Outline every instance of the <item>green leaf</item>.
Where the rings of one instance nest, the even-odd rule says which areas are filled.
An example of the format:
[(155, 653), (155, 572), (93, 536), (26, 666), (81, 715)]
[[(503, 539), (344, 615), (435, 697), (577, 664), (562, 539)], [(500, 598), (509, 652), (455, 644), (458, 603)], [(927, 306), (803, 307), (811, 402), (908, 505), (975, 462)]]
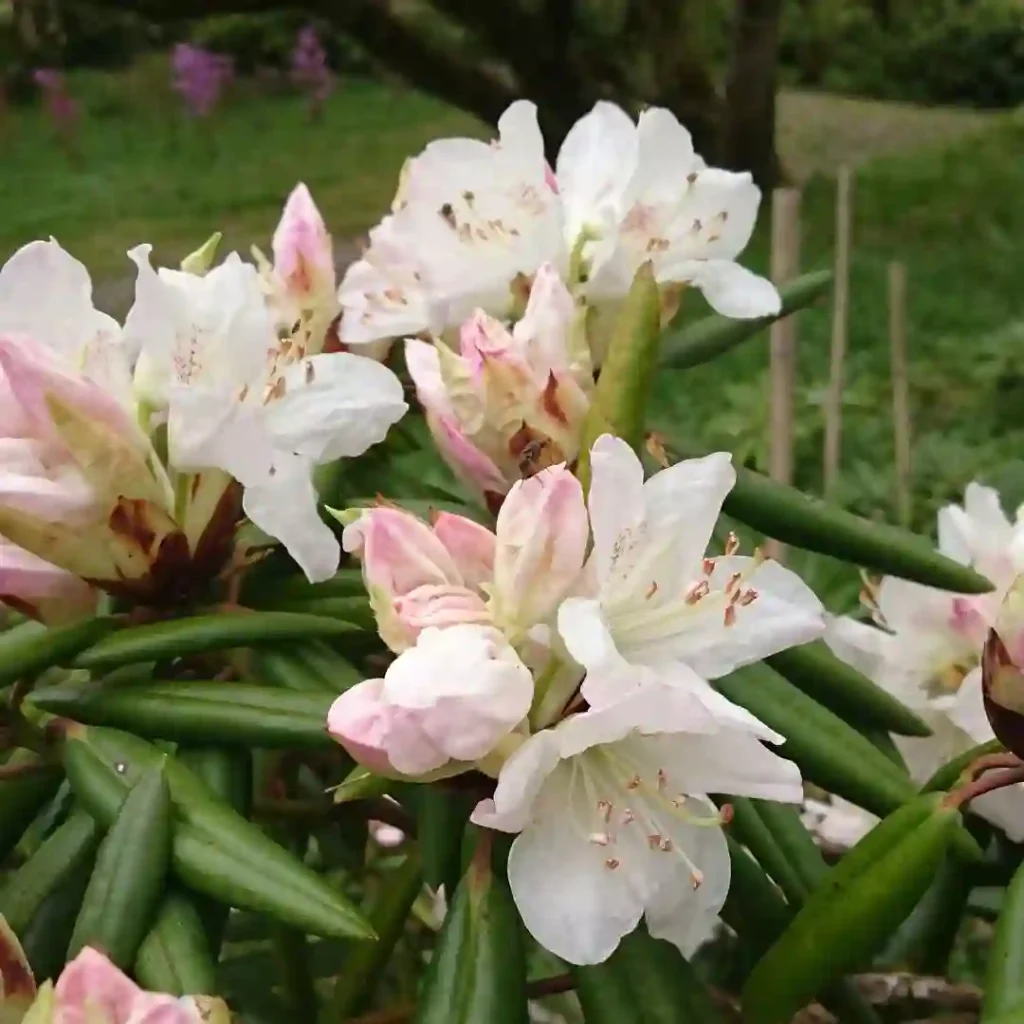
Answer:
[(723, 1017), (694, 969), (673, 945), (654, 938), (642, 926), (624, 938), (612, 956), (602, 964), (575, 968), (577, 990), (587, 1024), (721, 1024)]
[(176, 818), (172, 848), (173, 871), (182, 883), (229, 906), (266, 913), (285, 923), (316, 935), (373, 939), (373, 931), (350, 902), (311, 869), (220, 800), (186, 767), (136, 736), (110, 729), (72, 724), (66, 728), (63, 752), (65, 769), (77, 796), (101, 823), (113, 821), (126, 790), (139, 775), (163, 757), (167, 757), (167, 776)]
[(959, 813), (937, 797), (930, 802), (921, 800), (914, 802), (926, 806), (926, 816), (907, 830), (908, 808), (903, 808), (891, 817), (900, 819), (896, 829), (891, 818), (867, 835), (830, 873), (825, 883), (812, 894), (787, 929), (753, 970), (741, 994), (748, 1024), (778, 1024), (789, 1019), (833, 979), (863, 967), (891, 933), (906, 918), (931, 883), (959, 822)]
[(414, 806), (417, 823), (417, 837), (423, 860), (423, 871), (426, 884), (433, 888), (444, 885), (447, 893), (453, 892), (462, 874), (463, 837), (475, 802), (464, 793), (434, 785), (414, 785), (407, 789)]
[(11, 768), (32, 766), (32, 771), (0, 782), (0, 860), (4, 860), (18, 844), (26, 830), (46, 804), (52, 799), (60, 786), (61, 774), (59, 765), (44, 765), (43, 758), (31, 751), (17, 748), (4, 764)]
[(986, 1024), (1014, 1010), (1024, 1010), (1024, 866), (1017, 869), (1006, 891), (989, 954), (981, 1018)]
[(784, 318), (812, 304), (830, 290), (833, 278), (831, 270), (811, 271), (779, 288), (783, 308), (778, 315), (750, 320), (731, 319), (716, 314), (680, 328), (670, 329), (662, 335), (659, 363), (662, 367), (678, 370), (692, 367), (714, 359), (759, 333), (776, 321)]
[(335, 744), (326, 730), (327, 715), (335, 696), (325, 691), (303, 693), (236, 682), (190, 681), (144, 683), (130, 686), (111, 687), (99, 683), (54, 687), (35, 691), (29, 698), (34, 705), (53, 714), (69, 716), (82, 723), (123, 729), (144, 737), (184, 742), (188, 744), (215, 743), (269, 749), (331, 749)]
[(600, 434), (611, 433), (624, 439), (637, 450), (642, 445), (650, 386), (656, 367), (660, 334), (660, 295), (650, 263), (644, 263), (637, 272), (630, 289), (616, 316), (608, 351), (600, 373), (587, 418), (584, 424), (578, 470), (581, 480), (589, 479), (589, 449)]
[(147, 990), (172, 994), (178, 996), (212, 994), (216, 989), (215, 964), (207, 938), (203, 922), (193, 896), (179, 889), (172, 889), (164, 897), (153, 923), (138, 950), (133, 971), (136, 978)]
[(787, 737), (781, 753), (797, 763), (806, 778), (825, 789), (881, 816), (916, 795), (916, 789), (908, 777), (872, 744), (852, 727), (763, 664), (755, 664), (741, 669), (715, 682), (716, 688), (732, 701), (746, 708), (771, 728)]
[(101, 839), (101, 832), (92, 817), (79, 807), (67, 819), (39, 848), (29, 859), (7, 878), (0, 892), (0, 913), (17, 933), (22, 933), (28, 926), (44, 901), (60, 884), (63, 879), (77, 872), (80, 867), (91, 862)]
[(116, 621), (108, 618), (94, 618), (59, 628), (49, 628), (31, 620), (0, 633), (0, 686), (5, 686), (24, 678), (28, 679), (55, 665), (66, 664), (82, 651), (116, 628)]
[(828, 874), (829, 869), (813, 837), (801, 820), (798, 809), (792, 805), (775, 803), (762, 800), (752, 800), (753, 806), (781, 854), (799, 880), (802, 895), (796, 899), (789, 899), (793, 903), (800, 904), (806, 896), (818, 886)]
[(457, 887), (423, 983), (414, 1024), (528, 1024), (525, 959), (518, 915), (506, 882), (492, 871), (489, 859), (483, 856), (489, 844), (482, 843), (466, 874)]
[(768, 665), (806, 694), (851, 724), (868, 726), (901, 735), (923, 737), (930, 736), (932, 731), (927, 723), (905, 705), (861, 673), (835, 656), (822, 641), (787, 649), (765, 659)]
[(78, 655), (74, 662), (76, 668), (107, 669), (131, 663), (181, 657), (212, 651), (314, 638), (335, 637), (354, 632), (358, 628), (351, 623), (329, 617), (300, 613), (244, 611), (177, 619), (123, 630), (101, 641)]
[(152, 923), (166, 884), (171, 852), (171, 804), (163, 766), (155, 765), (144, 773), (127, 794), (107, 835), (101, 844), (69, 945), (68, 958), (73, 959), (86, 945), (98, 949), (123, 970), (131, 968), (140, 945)]
[(888, 524), (866, 520), (743, 467), (737, 467), (737, 483), (722, 504), (724, 512), (750, 527), (788, 544), (838, 558), (877, 572), (899, 577), (940, 589), (964, 593), (989, 593), (993, 588), (991, 582), (973, 570), (942, 555), (925, 539)]
[(880, 962), (890, 969), (919, 975), (946, 976), (949, 959), (964, 913), (973, 884), (960, 859), (954, 855), (947, 855), (940, 867), (932, 884), (917, 905), (886, 946)]
[(970, 749), (940, 767), (922, 787), (921, 793), (946, 791), (954, 787), (962, 774), (974, 761), (986, 755), (1005, 752), (1005, 748), (1000, 740), (994, 739)]
[(807, 888), (793, 864), (780, 847), (760, 814), (754, 800), (742, 797), (730, 797), (728, 802), (732, 809), (732, 819), (727, 831), (752, 853), (757, 862), (774, 880), (784, 892), (788, 901), (792, 903), (799, 903), (806, 894)]
[(423, 875), (419, 856), (411, 853), (398, 868), (387, 873), (369, 919), (378, 937), (378, 942), (354, 945), (345, 955), (334, 988), (332, 1003), (333, 1020), (342, 1021), (366, 1010), (369, 999), (403, 932), (414, 903), (423, 888)]

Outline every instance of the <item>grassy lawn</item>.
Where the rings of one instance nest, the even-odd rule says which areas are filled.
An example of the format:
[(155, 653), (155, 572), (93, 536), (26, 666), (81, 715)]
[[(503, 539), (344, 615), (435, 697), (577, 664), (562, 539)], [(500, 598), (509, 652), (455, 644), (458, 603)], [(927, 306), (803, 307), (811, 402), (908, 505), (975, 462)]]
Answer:
[[(842, 161), (857, 164), (855, 241), (842, 500), (867, 514), (892, 515), (892, 495), (885, 287), (887, 262), (902, 259), (909, 268), (909, 324), (915, 421), (915, 521), (927, 527), (937, 503), (952, 497), (979, 472), (1003, 483), (1017, 474), (1015, 456), (1024, 435), (1024, 328), (1012, 327), (1024, 311), (1024, 119), (846, 100), (805, 93), (783, 93), (780, 102), (780, 141), (786, 167), (804, 184), (804, 267), (827, 265), (831, 261), (833, 188), (828, 173)], [(152, 241), (163, 259), (174, 260), (220, 228), (234, 247), (266, 242), (286, 191), (300, 178), (310, 184), (338, 240), (350, 239), (374, 223), (390, 200), (402, 160), (434, 136), (484, 130), (465, 116), (426, 98), (387, 85), (342, 82), (319, 122), (311, 122), (299, 98), (238, 94), (206, 124), (186, 120), (168, 86), (166, 66), (154, 61), (120, 77), (94, 74), (74, 77), (71, 88), (85, 103), (78, 162), (69, 163), (38, 111), (13, 110), (2, 124), (4, 157), (0, 165), (0, 255), (31, 238), (52, 233), (90, 265), (109, 304), (121, 305), (131, 297), (124, 250), (139, 241)], [(708, 367), (661, 378), (659, 402), (685, 434), (731, 448), (750, 463), (763, 463), (767, 420), (765, 338)], [(813, 490), (819, 487), (823, 395), (828, 363), (829, 309), (804, 313), (800, 324), (799, 481)], [(762, 230), (748, 255), (753, 266), (766, 266), (766, 243)], [(697, 297), (686, 306), (688, 316), (704, 311)], [(1024, 499), (1024, 490), (1014, 484), (1014, 500)]]

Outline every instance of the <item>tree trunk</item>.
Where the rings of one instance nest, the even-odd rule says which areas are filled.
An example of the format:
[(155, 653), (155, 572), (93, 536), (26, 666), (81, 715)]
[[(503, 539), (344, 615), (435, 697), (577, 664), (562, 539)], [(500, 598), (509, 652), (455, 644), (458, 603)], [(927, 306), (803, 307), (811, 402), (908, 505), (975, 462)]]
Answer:
[(750, 170), (761, 186), (770, 187), (780, 181), (781, 169), (775, 147), (776, 81), (782, 0), (736, 0), (731, 57), (726, 89), (722, 158), (726, 165), (736, 170)]

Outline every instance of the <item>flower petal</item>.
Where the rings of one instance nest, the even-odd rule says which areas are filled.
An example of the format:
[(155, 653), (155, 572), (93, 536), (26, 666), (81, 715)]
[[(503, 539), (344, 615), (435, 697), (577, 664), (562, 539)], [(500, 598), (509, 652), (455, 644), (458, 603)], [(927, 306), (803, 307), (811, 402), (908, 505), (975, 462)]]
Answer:
[(400, 381), (388, 368), (369, 358), (342, 353), (314, 356), (293, 364), (282, 375), (284, 394), (266, 406), (268, 429), (279, 447), (310, 458), (318, 464), (362, 454), (371, 446), (383, 440), (389, 428), (407, 412)]
[(644, 909), (625, 871), (611, 871), (606, 865), (607, 851), (587, 841), (586, 836), (564, 820), (567, 809), (572, 807), (571, 772), (562, 768), (547, 783), (536, 823), (528, 826), (513, 843), (508, 860), (508, 877), (513, 896), (526, 928), (543, 947), (570, 963), (580, 965), (600, 963), (609, 957), (624, 936), (635, 930)]
[(538, 796), (544, 784), (560, 760), (558, 742), (553, 730), (545, 729), (528, 738), (502, 766), (493, 798), (480, 801), (470, 819), (479, 826), (512, 833), (521, 832), (530, 822)]
[(478, 589), (493, 578), (496, 541), (495, 533), (465, 517), (446, 512), (440, 512), (435, 516), (432, 527), (434, 533), (450, 554), (467, 587)]
[(781, 309), (781, 298), (775, 286), (768, 280), (729, 260), (721, 259), (683, 261), (664, 272), (664, 279), (691, 284), (700, 289), (711, 308), (723, 316), (739, 319), (752, 319), (777, 315)]
[(593, 445), (591, 453), (591, 469), (592, 479), (588, 501), (588, 508), (594, 540), (593, 553), (598, 578), (603, 581), (611, 574), (617, 546), (621, 536), (641, 525), (644, 518), (644, 476), (642, 464), (625, 441), (611, 435), (601, 435)]

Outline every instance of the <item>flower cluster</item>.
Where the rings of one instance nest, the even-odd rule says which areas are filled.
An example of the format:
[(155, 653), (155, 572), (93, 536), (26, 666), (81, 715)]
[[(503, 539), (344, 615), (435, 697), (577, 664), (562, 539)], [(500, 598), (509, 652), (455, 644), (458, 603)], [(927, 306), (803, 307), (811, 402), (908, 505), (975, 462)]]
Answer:
[(198, 118), (207, 117), (218, 104), (225, 88), (234, 76), (234, 65), (230, 57), (212, 52), (193, 44), (182, 42), (175, 45), (172, 56), (173, 87), (181, 97), (189, 114)]
[(740, 557), (732, 541), (718, 558), (705, 552), (723, 500), (736, 478), (727, 454), (679, 463), (645, 481), (640, 461), (623, 441), (605, 434), (590, 452), (593, 478), (587, 502), (579, 482), (562, 463), (514, 484), (499, 512), (494, 532), (461, 517), (441, 513), (431, 525), (389, 505), (343, 513), (345, 549), (358, 553), (382, 638), (398, 656), (381, 679), (366, 680), (341, 696), (330, 711), (329, 729), (354, 757), (381, 774), (430, 780), (473, 769), (497, 779), (493, 796), (477, 805), (474, 822), (517, 835), (509, 860), (509, 881), (526, 926), (548, 948), (571, 963), (599, 963), (645, 915), (650, 930), (689, 952), (708, 935), (728, 889), (729, 861), (718, 813), (706, 794), (739, 794), (793, 802), (803, 797), (798, 769), (763, 746), (782, 738), (716, 693), (707, 681), (823, 632), (822, 606), (796, 576), (762, 556)]
[[(983, 702), (981, 656), (987, 637), (1000, 620), (1005, 599), (1019, 573), (1024, 572), (1024, 517), (1011, 523), (1003, 512), (997, 491), (973, 482), (967, 487), (963, 506), (949, 505), (938, 514), (939, 551), (958, 562), (975, 568), (995, 584), (995, 590), (981, 595), (958, 595), (888, 576), (868, 586), (863, 595), (875, 624), (868, 624), (847, 617), (831, 620), (825, 638), (834, 652), (920, 714), (932, 728), (932, 736), (923, 738), (893, 737), (915, 780), (922, 782), (946, 762), (974, 746), (995, 738)], [(1024, 840), (1024, 787), (1016, 786), (984, 795), (973, 803), (974, 810), (1005, 830), (1012, 841)]]
[[(205, 274), (151, 267), (148, 245), (129, 253), (138, 270), (135, 302), (123, 325), (94, 308), (87, 270), (52, 240), (31, 243), (17, 251), (0, 272), (0, 599), (40, 617), (61, 618), (89, 607), (95, 587), (145, 605), (169, 604), (199, 594), (214, 580), (249, 560), (254, 542), (241, 542), (236, 528), (243, 518), (283, 543), (311, 579), (324, 579), (336, 570), (341, 552), (334, 535), (320, 518), (312, 476), (316, 465), (361, 453), (380, 440), (406, 410), (401, 385), (392, 372), (369, 358), (325, 349), (326, 333), (315, 316), (302, 316), (284, 330), (257, 269), (232, 254)], [(302, 210), (290, 203), (274, 242), (283, 300), (301, 305), (310, 295), (312, 269), (330, 258), (316, 226), (321, 223), (307, 192)]]
[[(727, 316), (749, 318), (777, 313), (780, 301), (774, 286), (735, 263), (754, 227), (761, 194), (748, 175), (709, 167), (694, 151), (690, 135), (669, 111), (656, 107), (643, 112), (636, 124), (616, 105), (600, 102), (572, 128), (561, 147), (554, 171), (546, 162), (534, 105), (523, 100), (512, 105), (499, 120), (499, 139), (491, 144), (469, 139), (437, 140), (406, 164), (390, 215), (371, 231), (368, 251), (349, 270), (341, 286), (343, 342), (355, 343), (459, 327), (478, 308), (502, 319), (521, 307), (525, 286), (543, 265), (551, 264), (574, 292), (586, 297), (597, 318), (627, 292), (638, 268), (649, 260), (665, 290), (667, 313), (673, 310), (680, 286), (698, 287), (715, 309)], [(600, 348), (600, 331), (595, 327), (594, 343)]]

